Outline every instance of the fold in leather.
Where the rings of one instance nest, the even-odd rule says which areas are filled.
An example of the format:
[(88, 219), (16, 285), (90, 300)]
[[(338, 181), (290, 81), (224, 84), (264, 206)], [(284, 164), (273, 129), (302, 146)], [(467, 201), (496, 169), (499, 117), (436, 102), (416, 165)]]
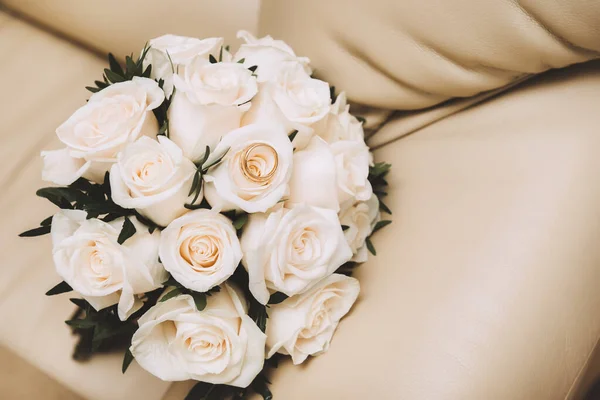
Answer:
[(600, 50), (600, 2), (584, 0), (541, 1), (535, 0), (437, 0), (433, 1), (411, 0), (327, 0), (264, 0), (261, 7), (260, 34), (269, 34), (287, 41), (299, 55), (310, 57), (319, 77), (346, 91), (352, 101), (378, 108), (395, 109), (422, 109), (455, 97), (468, 97), (504, 86), (525, 75), (539, 73), (552, 68), (558, 68), (597, 57)]

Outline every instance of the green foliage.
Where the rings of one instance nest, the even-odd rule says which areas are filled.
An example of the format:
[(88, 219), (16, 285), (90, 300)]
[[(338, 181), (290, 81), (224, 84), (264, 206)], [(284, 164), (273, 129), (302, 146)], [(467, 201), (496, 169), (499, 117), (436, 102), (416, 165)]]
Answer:
[[(74, 359), (82, 361), (89, 359), (94, 353), (103, 353), (126, 348), (130, 345), (132, 336), (138, 327), (136, 320), (151, 307), (155, 304), (163, 289), (158, 289), (146, 294), (145, 302), (141, 309), (136, 312), (125, 321), (119, 319), (117, 311), (117, 304), (97, 311), (84, 299), (72, 298), (71, 302), (77, 306), (77, 310), (71, 318), (65, 322), (79, 338), (73, 354)], [(126, 355), (123, 365), (124, 371), (131, 361)]]
[(62, 281), (51, 289), (46, 292), (45, 295), (47, 296), (51, 296), (64, 293), (69, 292), (73, 290), (71, 286), (65, 282), (63, 281)]
[(289, 297), (285, 294), (281, 292), (276, 292), (271, 295), (269, 300), (268, 303), (270, 305), (274, 305), (279, 304), (288, 298)]
[(246, 213), (242, 213), (233, 220), (233, 226), (234, 226), (236, 230), (241, 230), (247, 222), (248, 220), (248, 214)]
[(258, 394), (265, 400), (273, 400), (273, 395), (268, 387), (271, 383), (267, 377), (271, 369), (277, 368), (279, 357), (276, 355), (266, 361), (263, 369), (246, 389), (222, 384), (212, 384), (204, 382), (199, 382), (193, 387), (185, 398), (185, 400), (249, 400), (253, 394)]
[(294, 130), (294, 131), (290, 133), (288, 137), (289, 137), (290, 142), (294, 142), (293, 141), (295, 138), (298, 132), (298, 130)]
[(104, 73), (102, 77), (102, 81), (94, 81), (95, 86), (89, 86), (85, 88), (94, 93), (98, 92), (114, 83), (124, 82), (133, 79), (133, 77), (143, 77), (150, 78), (152, 66), (148, 65), (144, 70), (143, 63), (145, 58), (150, 48), (151, 47), (145, 46), (140, 56), (134, 62), (133, 58), (133, 54), (126, 56), (125, 63), (125, 69), (123, 69), (121, 65), (112, 53), (108, 53), (109, 68), (104, 68)]
[(133, 236), (136, 232), (136, 228), (135, 227), (128, 217), (125, 217), (123, 226), (117, 240), (119, 244), (123, 244), (126, 240)]
[(194, 196), (191, 202), (184, 205), (187, 208), (193, 210), (201, 208), (211, 208), (204, 200), (200, 203), (196, 204), (202, 189), (203, 181), (202, 176), (207, 173), (209, 169), (219, 164), (228, 152), (229, 148), (226, 149), (224, 153), (220, 155), (214, 160), (207, 164), (210, 154), (210, 147), (206, 146), (203, 157), (195, 163), (197, 169), (196, 170), (188, 196), (194, 195)]
[(134, 358), (133, 354), (131, 352), (128, 347), (125, 353), (122, 365), (122, 373), (124, 374), (133, 360)]
[(207, 297), (209, 297), (214, 293), (218, 292), (221, 290), (219, 286), (215, 286), (206, 292), (198, 292), (191, 290), (187, 288), (182, 285), (171, 276), (168, 280), (163, 283), (164, 286), (169, 287), (173, 287), (173, 289), (160, 298), (159, 302), (163, 302), (182, 294), (191, 295), (195, 303), (196, 307), (198, 311), (203, 311), (207, 304)]

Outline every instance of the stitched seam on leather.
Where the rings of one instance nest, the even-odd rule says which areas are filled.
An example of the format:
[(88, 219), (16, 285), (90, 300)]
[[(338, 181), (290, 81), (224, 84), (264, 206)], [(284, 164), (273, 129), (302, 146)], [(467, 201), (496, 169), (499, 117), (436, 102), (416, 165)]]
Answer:
[(542, 29), (547, 33), (557, 42), (568, 48), (569, 48), (579, 53), (596, 56), (600, 55), (600, 53), (596, 51), (582, 47), (570, 41), (566, 38), (554, 32), (554, 30), (550, 28), (550, 26), (542, 21), (533, 11), (529, 9), (519, 0), (512, 0), (513, 5), (519, 9), (525, 16), (535, 24)]
[(565, 397), (565, 400), (573, 400), (572, 397), (575, 393), (580, 383), (583, 376), (587, 370), (592, 359), (596, 354), (597, 350), (600, 350), (600, 338), (598, 338), (592, 350), (586, 359), (586, 360), (578, 372)]

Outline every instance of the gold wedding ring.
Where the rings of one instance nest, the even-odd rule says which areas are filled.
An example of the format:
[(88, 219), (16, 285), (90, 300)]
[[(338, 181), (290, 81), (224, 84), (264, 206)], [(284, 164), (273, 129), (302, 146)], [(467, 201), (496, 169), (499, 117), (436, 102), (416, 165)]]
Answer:
[[(242, 155), (240, 159), (240, 168), (244, 176), (249, 180), (255, 183), (259, 183), (260, 184), (268, 182), (275, 174), (278, 167), (278, 155), (275, 149), (271, 146), (267, 144), (261, 143), (255, 143), (245, 148)], [(256, 174), (250, 167), (250, 153), (254, 150), (261, 147), (267, 148), (271, 152), (274, 157), (274, 162), (273, 166), (269, 172), (264, 175), (260, 174)]]

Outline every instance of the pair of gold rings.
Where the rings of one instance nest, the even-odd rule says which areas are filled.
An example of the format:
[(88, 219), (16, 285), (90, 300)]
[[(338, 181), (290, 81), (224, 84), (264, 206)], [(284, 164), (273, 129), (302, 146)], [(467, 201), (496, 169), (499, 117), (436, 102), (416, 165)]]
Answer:
[[(241, 170), (244, 176), (249, 180), (255, 183), (262, 184), (268, 182), (276, 173), (278, 166), (278, 155), (275, 149), (270, 145), (262, 143), (254, 143), (244, 149), (242, 155), (239, 160)], [(250, 166), (252, 156), (251, 155), (252, 151), (260, 148), (264, 148), (273, 155), (274, 160), (273, 165), (269, 172), (265, 174), (257, 174)]]

